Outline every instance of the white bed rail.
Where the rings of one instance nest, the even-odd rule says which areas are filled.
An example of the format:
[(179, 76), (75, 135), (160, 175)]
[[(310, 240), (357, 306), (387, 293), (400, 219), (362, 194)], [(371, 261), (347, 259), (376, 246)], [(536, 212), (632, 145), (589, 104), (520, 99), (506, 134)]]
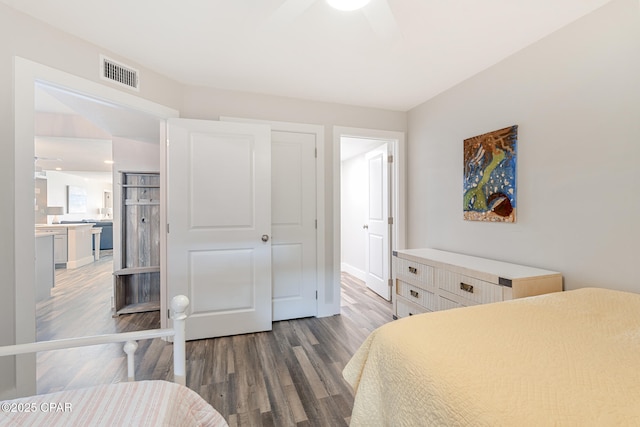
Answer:
[(186, 310), (189, 304), (188, 298), (182, 294), (173, 298), (171, 302), (173, 329), (158, 329), (112, 334), (53, 340), (5, 346), (0, 347), (0, 357), (37, 352), (114, 343), (125, 343), (124, 350), (127, 355), (128, 369), (128, 381), (135, 381), (134, 357), (138, 340), (168, 337), (173, 337), (174, 377), (174, 382), (182, 385), (186, 384), (185, 333)]

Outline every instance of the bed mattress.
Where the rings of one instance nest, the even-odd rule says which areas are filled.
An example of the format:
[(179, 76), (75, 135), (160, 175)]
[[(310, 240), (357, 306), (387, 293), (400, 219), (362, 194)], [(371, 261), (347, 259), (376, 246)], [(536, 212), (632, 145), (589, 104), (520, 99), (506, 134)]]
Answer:
[(343, 375), (356, 391), (351, 426), (398, 426), (405, 425), (428, 426), (542, 426), (551, 425), (574, 426), (607, 426), (640, 425), (640, 294), (592, 288), (587, 288), (503, 302), (424, 314), (397, 320), (378, 329), (369, 336), (344, 369)]

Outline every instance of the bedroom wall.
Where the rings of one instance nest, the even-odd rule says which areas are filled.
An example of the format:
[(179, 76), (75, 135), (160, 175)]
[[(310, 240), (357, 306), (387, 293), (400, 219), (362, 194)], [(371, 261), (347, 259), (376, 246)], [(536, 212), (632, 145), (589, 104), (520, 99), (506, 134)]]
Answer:
[[(408, 173), (408, 246), (437, 248), (557, 270), (565, 275), (565, 289), (593, 286), (640, 292), (640, 277), (637, 266), (640, 255), (639, 198), (640, 170), (640, 10), (638, 0), (616, 0), (414, 109), (409, 112)], [(469, 222), (462, 220), (462, 145), (464, 139), (514, 124), (518, 124), (517, 224)]]

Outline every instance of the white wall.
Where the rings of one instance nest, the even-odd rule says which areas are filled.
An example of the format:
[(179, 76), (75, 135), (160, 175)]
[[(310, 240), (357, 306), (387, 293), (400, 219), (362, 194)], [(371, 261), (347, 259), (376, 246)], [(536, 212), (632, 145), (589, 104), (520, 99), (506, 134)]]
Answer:
[[(111, 191), (112, 186), (110, 183), (96, 180), (83, 178), (79, 176), (57, 171), (47, 171), (47, 206), (63, 206), (66, 214), (57, 216), (60, 221), (67, 220), (74, 221), (86, 219), (99, 219), (100, 216), (99, 211), (103, 204), (103, 199), (104, 191)], [(67, 207), (67, 186), (71, 185), (84, 188), (87, 194), (87, 211), (83, 213), (69, 214)], [(48, 216), (48, 222), (51, 223), (53, 216)]]
[(366, 218), (368, 195), (368, 174), (367, 165), (364, 153), (341, 162), (341, 270), (347, 272), (362, 280), (365, 280), (366, 259), (365, 254), (365, 245), (366, 233), (362, 226), (366, 223)]
[[(638, 0), (616, 0), (409, 112), (408, 175), (408, 247), (432, 247), (558, 270), (564, 274), (566, 289), (595, 286), (639, 292), (640, 288), (638, 269), (640, 232), (638, 187), (640, 182), (640, 13)], [(517, 177), (517, 224), (500, 224), (462, 221), (462, 145), (463, 139), (515, 124), (519, 125)]]

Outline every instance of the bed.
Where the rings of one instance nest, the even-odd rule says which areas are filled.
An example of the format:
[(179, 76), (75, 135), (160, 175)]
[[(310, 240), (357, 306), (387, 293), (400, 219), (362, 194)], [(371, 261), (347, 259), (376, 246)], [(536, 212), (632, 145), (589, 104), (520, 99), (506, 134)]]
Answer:
[(351, 426), (400, 426), (404, 425), (435, 426), (543, 426), (547, 425), (580, 426), (594, 425), (601, 426), (640, 425), (640, 294), (593, 288), (586, 288), (509, 301), (423, 314), (401, 319), (380, 327), (368, 337), (346, 366), (342, 374), (356, 392), (351, 420)]
[(5, 426), (127, 426), (166, 426), (177, 427), (208, 426), (227, 426), (224, 418), (196, 393), (187, 387), (167, 381), (138, 381), (104, 385), (83, 389), (65, 391), (6, 401), (2, 402), (2, 411), (0, 411), (0, 425)]
[[(223, 417), (195, 392), (185, 386), (185, 340), (184, 329), (188, 299), (182, 295), (171, 300), (173, 328), (114, 334), (22, 344), (0, 347), (0, 356), (5, 356), (76, 347), (121, 342), (125, 342), (124, 350), (127, 355), (128, 382), (118, 383), (1, 401), (0, 426), (115, 426), (228, 427)], [(167, 337), (173, 337), (174, 382), (162, 381), (143, 381), (135, 382), (134, 355), (137, 348), (137, 340)]]

